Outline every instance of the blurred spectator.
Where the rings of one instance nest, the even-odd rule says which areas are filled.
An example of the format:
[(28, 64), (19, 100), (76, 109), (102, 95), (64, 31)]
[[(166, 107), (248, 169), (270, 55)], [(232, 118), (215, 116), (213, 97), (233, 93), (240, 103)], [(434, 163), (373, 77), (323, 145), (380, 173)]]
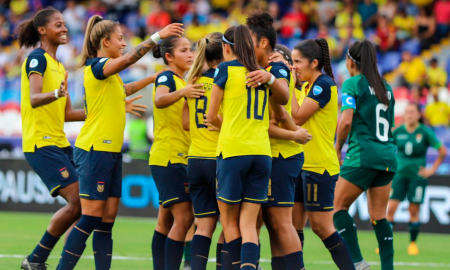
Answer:
[(29, 7), (29, 1), (27, 0), (12, 0), (10, 3), (10, 9), (13, 15), (19, 16), (24, 15), (24, 13), (28, 11)]
[(192, 23), (185, 27), (186, 31), (185, 30), (186, 39), (187, 37), (190, 41), (195, 42), (202, 38), (204, 38), (207, 34), (205, 25), (200, 24), (199, 20), (199, 16), (196, 14), (193, 15)]
[(429, 87), (444, 87), (447, 81), (447, 74), (445, 70), (438, 66), (438, 62), (436, 58), (433, 58), (430, 62), (430, 64), (427, 70), (427, 74), (428, 78), (427, 79), (427, 83)]
[(206, 0), (196, 0), (194, 4), (195, 5), (195, 9), (197, 13), (198, 14), (202, 16), (208, 16), (211, 11), (211, 7), (208, 1)]
[(411, 91), (410, 97), (409, 99), (410, 103), (414, 103), (419, 105), (421, 113), (422, 112), (423, 112), (425, 108), (426, 104), (426, 98), (423, 94), (420, 87), (418, 86), (412, 86), (410, 93)]
[(0, 44), (6, 46), (12, 45), (11, 44), (13, 40), (12, 33), (13, 32), (12, 25), (8, 22), (6, 17), (2, 14), (0, 14)]
[(334, 22), (337, 12), (339, 9), (339, 3), (338, 1), (330, 0), (323, 0), (319, 2), (317, 9), (318, 16), (321, 22), (322, 23), (328, 26), (330, 26), (334, 24)]
[(227, 10), (235, 0), (211, 0), (211, 4), (214, 13), (222, 13), (220, 14), (225, 15), (227, 14)]
[(418, 16), (419, 12), (419, 10), (417, 6), (413, 4), (412, 4), (410, 0), (399, 0), (398, 3), (398, 9), (402, 9), (406, 10), (406, 13), (414, 17)]
[(436, 29), (436, 21), (429, 8), (420, 8), (419, 12), (419, 16), (416, 18), (416, 22), (414, 30), (414, 35), (420, 40), (420, 44), (421, 50), (429, 49), (434, 40), (434, 37)]
[(401, 41), (404, 40), (411, 38), (413, 33), (415, 22), (415, 20), (413, 16), (408, 15), (407, 10), (403, 8), (402, 8), (398, 10), (398, 14), (395, 16), (393, 21), (394, 25), (397, 29), (397, 39)]
[(380, 5), (378, 9), (378, 12), (380, 16), (384, 16), (389, 20), (387, 21), (392, 21), (396, 13), (397, 9), (397, 5), (395, 1), (396, 0), (387, 0), (384, 4)]
[(402, 55), (402, 62), (399, 66), (398, 70), (399, 74), (397, 81), (397, 85), (404, 86), (409, 89), (413, 85), (423, 86), (424, 81), (426, 74), (426, 67), (422, 59), (418, 57), (413, 58), (413, 56), (410, 52), (406, 51)]
[(436, 17), (437, 26), (437, 30), (439, 38), (443, 37), (448, 35), (450, 31), (450, 1), (448, 0), (437, 0), (434, 6), (434, 13)]
[(154, 2), (153, 11), (148, 15), (146, 23), (147, 29), (147, 33), (154, 33), (159, 30), (164, 28), (167, 25), (171, 23), (171, 19), (170, 15), (167, 11), (163, 10), (160, 4)]
[(215, 13), (211, 14), (209, 19), (210, 23), (206, 26), (206, 32), (208, 33), (219, 32), (223, 33), (228, 29), (229, 25), (225, 18), (220, 14), (218, 13)]
[(347, 39), (351, 37), (358, 39), (364, 39), (364, 33), (362, 27), (362, 19), (360, 14), (356, 12), (354, 4), (351, 2), (347, 3), (343, 10), (336, 16), (335, 25), (338, 31), (339, 38), (343, 39)]
[(89, 1), (89, 5), (87, 9), (87, 13), (85, 19), (86, 23), (92, 15), (99, 15), (105, 18), (106, 14), (106, 7), (98, 0), (92, 0), (94, 1)]
[(188, 12), (190, 5), (190, 4), (189, 0), (177, 0), (179, 1), (174, 1), (173, 4), (172, 9), (175, 21), (180, 22), (182, 21), (184, 15)]
[(318, 20), (319, 22), (317, 10), (318, 9), (318, 5), (317, 1), (311, 0), (304, 0), (300, 2), (301, 10), (305, 13), (308, 18), (309, 26), (317, 26)]
[(281, 27), (280, 14), (280, 9), (278, 3), (274, 1), (275, 2), (270, 2), (268, 5), (268, 13), (274, 18), (274, 22), (273, 26), (276, 31), (280, 31), (279, 30)]
[(358, 11), (360, 14), (362, 18), (364, 28), (365, 27), (375, 27), (377, 20), (377, 16), (378, 8), (376, 4), (371, 0), (364, 0), (360, 2), (358, 6)]
[(184, 16), (182, 21), (185, 26), (185, 27), (193, 22), (194, 17), (196, 17), (197, 22), (203, 25), (207, 24), (208, 20), (208, 15), (206, 14), (202, 14), (198, 13), (196, 9), (196, 5), (192, 4), (191, 3), (189, 10)]
[(331, 35), (330, 34), (328, 28), (325, 24), (319, 24), (318, 29), (318, 33), (317, 38), (323, 38), (327, 40), (329, 48), (330, 56), (333, 58), (337, 58), (340, 56), (340, 52), (338, 50), (338, 42), (336, 38)]
[(388, 22), (387, 18), (384, 16), (379, 16), (378, 18), (378, 22), (376, 32), (376, 37), (375, 42), (378, 46), (379, 49), (384, 52), (395, 49), (397, 44), (396, 43), (396, 29), (394, 25)]
[(440, 101), (438, 95), (438, 91), (433, 91), (432, 95), (433, 95), (434, 102), (431, 103), (426, 106), (425, 111), (425, 118), (430, 126), (434, 129), (438, 129), (442, 127), (447, 127), (449, 126), (450, 118), (450, 106), (444, 102)]
[(77, 5), (75, 1), (69, 1), (68, 0), (66, 9), (62, 13), (66, 22), (67, 27), (71, 33), (72, 34), (76, 33), (80, 33), (83, 31), (84, 21), (86, 11), (84, 7), (81, 5)]
[(299, 38), (303, 36), (306, 32), (309, 26), (308, 16), (303, 12), (301, 8), (300, 1), (296, 0), (292, 3), (292, 7), (291, 11), (286, 14), (282, 19), (281, 36), (284, 38)]

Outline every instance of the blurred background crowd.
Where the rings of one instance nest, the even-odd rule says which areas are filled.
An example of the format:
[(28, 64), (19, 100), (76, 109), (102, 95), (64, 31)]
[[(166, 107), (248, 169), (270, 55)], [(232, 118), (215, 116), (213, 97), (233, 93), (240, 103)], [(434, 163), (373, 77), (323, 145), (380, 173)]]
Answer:
[[(377, 45), (380, 71), (395, 89), (396, 103), (396, 122), (402, 123), (402, 114), (407, 103), (412, 101), (421, 104), (425, 123), (433, 127), (440, 138), (450, 147), (450, 102), (448, 74), (450, 70), (450, 0), (338, 0), (277, 0), (273, 1), (251, 0), (160, 0), (98, 0), (88, 1), (36, 0), (0, 0), (0, 156), (21, 156), (20, 85), (21, 65), (31, 50), (19, 49), (15, 35), (15, 29), (23, 21), (31, 18), (37, 10), (50, 5), (61, 11), (66, 21), (70, 38), (69, 44), (59, 47), (57, 57), (69, 72), (69, 92), (75, 107), (81, 108), (83, 103), (83, 86), (82, 71), (74, 68), (79, 62), (79, 56), (84, 38), (84, 30), (90, 16), (97, 14), (120, 22), (129, 50), (150, 35), (172, 22), (184, 22), (187, 38), (194, 42), (209, 33), (217, 31), (223, 32), (230, 26), (245, 22), (247, 14), (257, 9), (267, 10), (275, 20), (275, 27), (278, 33), (278, 42), (291, 48), (302, 39), (324, 37), (329, 43), (333, 69), (339, 86), (350, 76), (345, 66), (345, 56), (348, 48), (355, 40), (369, 39)], [(127, 122), (127, 148), (150, 148), (152, 136), (151, 107), (144, 117)], [(138, 63), (121, 74), (125, 83), (150, 75), (164, 67), (162, 62), (154, 60), (148, 53)], [(83, 123), (71, 123), (66, 125), (68, 138), (75, 139)], [(151, 86), (142, 92), (145, 96), (141, 103), (151, 105)]]

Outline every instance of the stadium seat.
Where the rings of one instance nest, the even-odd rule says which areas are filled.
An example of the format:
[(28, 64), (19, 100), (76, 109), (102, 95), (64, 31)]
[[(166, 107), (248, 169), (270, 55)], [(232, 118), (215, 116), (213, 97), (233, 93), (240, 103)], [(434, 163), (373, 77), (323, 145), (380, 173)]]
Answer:
[(396, 69), (400, 63), (401, 61), (401, 55), (399, 52), (395, 52), (394, 51), (390, 52), (387, 52), (382, 56), (380, 64), (384, 72), (390, 72)]
[(420, 53), (420, 43), (418, 40), (414, 39), (406, 41), (401, 45), (400, 51), (401, 49), (402, 53), (404, 51), (408, 51), (412, 53), (414, 55), (419, 55)]

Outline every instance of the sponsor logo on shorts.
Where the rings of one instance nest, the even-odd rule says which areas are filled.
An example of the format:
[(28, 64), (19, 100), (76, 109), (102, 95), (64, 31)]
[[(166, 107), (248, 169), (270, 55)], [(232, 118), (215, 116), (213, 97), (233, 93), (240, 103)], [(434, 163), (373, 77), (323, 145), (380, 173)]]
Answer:
[(102, 192), (104, 191), (104, 182), (98, 182), (97, 189), (97, 191), (101, 193)]
[(70, 174), (69, 173), (66, 168), (65, 166), (64, 168), (60, 169), (60, 172), (63, 178), (68, 178)]
[(108, 144), (112, 144), (112, 140), (104, 140), (103, 143)]

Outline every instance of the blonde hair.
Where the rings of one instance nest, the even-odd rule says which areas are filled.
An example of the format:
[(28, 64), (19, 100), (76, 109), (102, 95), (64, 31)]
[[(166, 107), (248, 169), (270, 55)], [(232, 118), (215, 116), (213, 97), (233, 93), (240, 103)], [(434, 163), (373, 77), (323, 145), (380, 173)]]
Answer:
[(102, 41), (104, 38), (109, 39), (111, 35), (116, 29), (119, 24), (120, 23), (109, 20), (104, 20), (101, 16), (97, 15), (93, 15), (89, 20), (87, 24), (84, 42), (81, 54), (81, 61), (78, 67), (82, 67), (86, 64), (86, 60), (88, 59), (97, 57), (97, 51), (102, 49)]
[(201, 39), (197, 42), (197, 53), (193, 63), (187, 74), (186, 81), (189, 82), (195, 78), (199, 79), (202, 75), (204, 71), (203, 69), (206, 61), (209, 67), (211, 67), (223, 61), (222, 44), (222, 40), (223, 34), (218, 32), (213, 32), (215, 33), (208, 34), (205, 38)]

